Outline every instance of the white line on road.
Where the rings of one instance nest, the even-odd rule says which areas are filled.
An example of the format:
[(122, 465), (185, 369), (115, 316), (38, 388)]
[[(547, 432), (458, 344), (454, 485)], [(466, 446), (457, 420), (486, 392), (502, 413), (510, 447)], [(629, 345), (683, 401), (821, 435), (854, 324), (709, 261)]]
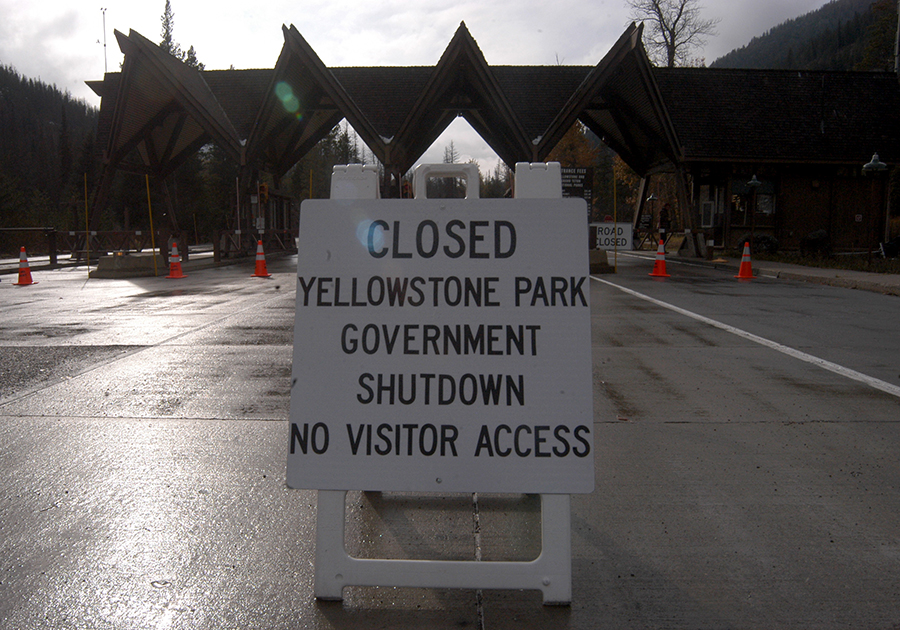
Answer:
[(605, 284), (633, 296), (678, 313), (701, 322), (759, 344), (787, 355), (864, 384), (894, 396), (900, 398), (900, 387), (891, 384), (837, 364), (825, 360), (734, 327), (651, 297), (633, 290), (591, 275), (592, 280)]

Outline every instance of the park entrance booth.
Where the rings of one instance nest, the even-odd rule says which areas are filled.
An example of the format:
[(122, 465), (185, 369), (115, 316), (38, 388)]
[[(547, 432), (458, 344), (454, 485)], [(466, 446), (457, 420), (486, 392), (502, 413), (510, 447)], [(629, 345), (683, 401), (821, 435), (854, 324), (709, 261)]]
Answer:
[[(478, 174), (466, 165), (420, 165), (415, 174), (415, 199), (379, 199), (375, 168), (358, 165), (334, 168), (331, 199), (304, 201), (301, 214), (287, 482), (290, 487), (318, 490), (318, 508), (315, 595), (322, 599), (341, 599), (343, 586), (540, 589), (545, 603), (566, 604), (571, 601), (570, 495), (594, 490), (594, 466), (589, 284), (584, 199), (562, 199), (559, 163), (517, 164), (514, 199), (478, 199)], [(534, 561), (445, 561), (354, 558), (345, 551), (345, 498), (347, 490), (422, 493), (518, 493), (542, 495), (542, 551)], [(471, 184), (466, 199), (425, 199), (427, 177), (461, 176)]]
[[(228, 223), (236, 241), (253, 231), (296, 230), (293, 212), (281, 223), (284, 212), (271, 207), (279, 192), (288, 194), (290, 170), (344, 119), (352, 127), (380, 167), (381, 197), (401, 197), (404, 177), (455, 118), (462, 116), (506, 165), (543, 162), (577, 121), (592, 131), (642, 176), (678, 162), (681, 151), (641, 42), (642, 26), (631, 24), (595, 66), (491, 66), (463, 22), (434, 66), (328, 67), (294, 26), (283, 26), (284, 45), (273, 69), (203, 70), (186, 65), (137, 32), (115, 33), (125, 59), (121, 70), (88, 83), (101, 98), (97, 145), (103, 147), (103, 168), (90, 205), (90, 229), (97, 229), (107, 208), (115, 176), (120, 170), (147, 176), (174, 208), (174, 198), (165, 181), (183, 162), (208, 145), (216, 145), (237, 174), (229, 185)], [(268, 180), (273, 187), (266, 192), (261, 185)], [(258, 202), (268, 194), (268, 205)]]
[[(787, 249), (834, 246), (836, 250), (865, 251), (890, 238), (890, 168), (900, 161), (900, 91), (896, 73), (759, 70), (653, 67), (641, 45), (643, 25), (631, 24), (595, 66), (490, 65), (463, 22), (434, 66), (328, 67), (294, 26), (283, 26), (284, 45), (273, 68), (208, 70), (190, 67), (135, 31), (115, 34), (125, 58), (121, 70), (88, 83), (101, 98), (97, 142), (102, 149), (102, 169), (90, 203), (90, 231), (100, 230), (117, 171), (132, 172), (148, 178), (166, 200), (169, 232), (178, 233), (175, 197), (165, 180), (186, 160), (213, 143), (234, 169), (235, 179), (228, 182), (227, 236), (222, 249), (255, 248), (257, 232), (280, 248), (296, 229), (296, 210), (273, 202), (299, 192), (282, 183), (294, 166), (344, 119), (352, 127), (380, 167), (382, 197), (402, 197), (404, 177), (453, 120), (462, 116), (506, 165), (544, 162), (576, 122), (592, 132), (641, 178), (631, 214), (636, 246), (654, 242), (661, 208), (671, 202), (670, 233), (683, 232), (683, 253), (703, 256), (712, 248), (742, 247), (745, 236), (773, 239)], [(598, 203), (592, 215), (616, 214)]]

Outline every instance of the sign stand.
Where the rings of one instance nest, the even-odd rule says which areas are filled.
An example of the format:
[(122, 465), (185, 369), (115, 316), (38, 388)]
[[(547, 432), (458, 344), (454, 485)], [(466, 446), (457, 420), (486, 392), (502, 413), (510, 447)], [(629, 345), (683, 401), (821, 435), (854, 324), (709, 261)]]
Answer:
[[(476, 561), (364, 559), (348, 556), (345, 546), (345, 504), (347, 491), (341, 490), (319, 490), (317, 496), (317, 520), (314, 594), (317, 599), (341, 601), (344, 586), (369, 586), (492, 589), (525, 589), (542, 590), (544, 605), (569, 605), (571, 601), (571, 543), (570, 498), (569, 494), (541, 494), (541, 553), (534, 561)], [(561, 198), (561, 172), (559, 163), (516, 164), (515, 197), (550, 199)], [(334, 166), (332, 199), (371, 199), (377, 197), (377, 170), (369, 165)], [(417, 198), (424, 197), (425, 179), (429, 176), (455, 176), (467, 179), (467, 198), (478, 197), (478, 176), (464, 165), (444, 164), (425, 168), (420, 176), (418, 168), (415, 179)]]
[(349, 556), (344, 548), (346, 491), (318, 491), (317, 510), (317, 537), (315, 567), (315, 595), (317, 599), (341, 601), (343, 586), (370, 586), (493, 589), (527, 589), (542, 590), (544, 605), (568, 605), (571, 601), (570, 495), (541, 494), (542, 524), (542, 547), (540, 555), (534, 561), (467, 561), (362, 559)]

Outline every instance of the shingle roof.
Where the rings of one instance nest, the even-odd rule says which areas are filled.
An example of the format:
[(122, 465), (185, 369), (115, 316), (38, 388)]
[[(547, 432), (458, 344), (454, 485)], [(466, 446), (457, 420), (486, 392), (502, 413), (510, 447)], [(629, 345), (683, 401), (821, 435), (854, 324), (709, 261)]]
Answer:
[(490, 66), (492, 71), (515, 113), (520, 120), (527, 136), (533, 141), (545, 132), (549, 122), (563, 109), (570, 97), (593, 69), (593, 66)]
[[(490, 66), (463, 23), (434, 67), (361, 67), (327, 68), (294, 27), (284, 27), (285, 45), (273, 70), (234, 70), (200, 71), (186, 66), (136, 33), (117, 36), (126, 55), (125, 71), (90, 84), (101, 97), (101, 122), (112, 109), (111, 122), (99, 130), (112, 161), (121, 160), (126, 150), (139, 148), (148, 167), (161, 171), (166, 154), (150, 157), (153, 147), (179, 147), (179, 152), (210, 139), (230, 149), (244, 165), (256, 164), (279, 175), (287, 170), (341, 119), (346, 118), (378, 158), (397, 173), (408, 169), (458, 114), (465, 118), (506, 163), (543, 160), (579, 116), (594, 130), (604, 132), (639, 171), (677, 155), (676, 139), (654, 90), (649, 64), (640, 45), (641, 28), (632, 24), (597, 66)], [(625, 118), (607, 116), (607, 102), (633, 99), (635, 106)], [(277, 93), (280, 85), (295, 95), (299, 110), (287, 111)], [(642, 132), (625, 132), (626, 125)]]
[[(894, 75), (883, 73), (782, 71), (651, 67), (640, 43), (641, 28), (631, 25), (597, 66), (490, 66), (462, 23), (436, 66), (327, 68), (294, 27), (284, 28), (285, 46), (274, 69), (198, 71), (184, 65), (133, 31), (128, 37), (117, 34), (126, 57), (124, 74), (107, 74), (102, 82), (89, 82), (102, 97), (99, 137), (115, 160), (127, 149), (144, 147), (144, 159), (152, 148), (170, 147), (149, 160), (172, 159), (211, 139), (224, 145), (243, 162), (281, 175), (344, 117), (383, 163), (403, 173), (457, 115), (463, 115), (505, 162), (542, 161), (577, 118), (598, 134), (641, 174), (681, 161), (827, 162), (856, 163), (877, 151), (885, 161), (900, 162), (900, 85)], [(279, 85), (289, 85), (305, 109), (287, 112), (276, 92)]]
[(687, 161), (828, 162), (856, 164), (878, 151), (883, 160), (900, 161), (900, 85), (896, 75), (888, 73), (854, 72), (825, 72), (688, 68), (655, 68), (654, 74)]
[(270, 69), (254, 69), (250, 70), (218, 70), (201, 72), (203, 77), (237, 131), (240, 139), (246, 139), (249, 135), (265, 95), (272, 80), (274, 71)]
[(397, 131), (409, 115), (412, 108), (434, 70), (434, 67), (339, 67), (331, 68), (331, 72), (346, 90), (351, 99), (367, 117), (382, 137), (389, 138)]

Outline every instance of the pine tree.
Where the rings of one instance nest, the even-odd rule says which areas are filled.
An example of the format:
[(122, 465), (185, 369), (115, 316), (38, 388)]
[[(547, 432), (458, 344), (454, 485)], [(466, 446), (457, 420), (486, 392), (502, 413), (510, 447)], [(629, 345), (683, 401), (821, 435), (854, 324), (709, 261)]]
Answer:
[(172, 9), (170, 0), (166, 0), (163, 14), (160, 19), (162, 25), (160, 46), (161, 48), (186, 64), (201, 71), (206, 68), (199, 60), (196, 52), (193, 46), (190, 46), (187, 51), (182, 50), (181, 45), (174, 40), (174, 13)]
[[(431, 178), (426, 182), (427, 196), (439, 198), (461, 198), (465, 197), (466, 191), (465, 187), (462, 183), (461, 178), (447, 177), (449, 178)], [(450, 144), (445, 147), (442, 161), (446, 164), (459, 164), (460, 156), (452, 139)]]
[[(92, 135), (97, 123), (97, 112), (82, 101), (74, 101), (68, 93), (62, 93), (54, 86), (20, 76), (13, 68), (0, 66), (0, 227), (53, 227), (66, 230), (70, 223), (74, 183), (84, 177), (76, 170), (73, 158), (85, 137)], [(7, 236), (0, 235), (0, 250), (8, 254), (13, 245)], [(83, 184), (78, 189), (81, 210), (84, 206)], [(34, 245), (44, 249), (47, 241), (36, 239)]]
[(500, 198), (505, 197), (510, 190), (511, 186), (511, 170), (503, 161), (498, 159), (495, 168), (485, 176), (479, 175), (481, 188), (480, 193), (480, 198)]
[(172, 10), (170, 0), (166, 0), (165, 5), (164, 12), (161, 18), (162, 27), (160, 47), (177, 58), (181, 59), (183, 55), (179, 44), (175, 43), (173, 35), (174, 29), (174, 14)]
[(892, 0), (879, 0), (871, 6), (872, 21), (866, 31), (862, 58), (855, 66), (855, 70), (882, 70), (889, 71), (894, 69), (894, 50), (898, 19), (898, 4)]

